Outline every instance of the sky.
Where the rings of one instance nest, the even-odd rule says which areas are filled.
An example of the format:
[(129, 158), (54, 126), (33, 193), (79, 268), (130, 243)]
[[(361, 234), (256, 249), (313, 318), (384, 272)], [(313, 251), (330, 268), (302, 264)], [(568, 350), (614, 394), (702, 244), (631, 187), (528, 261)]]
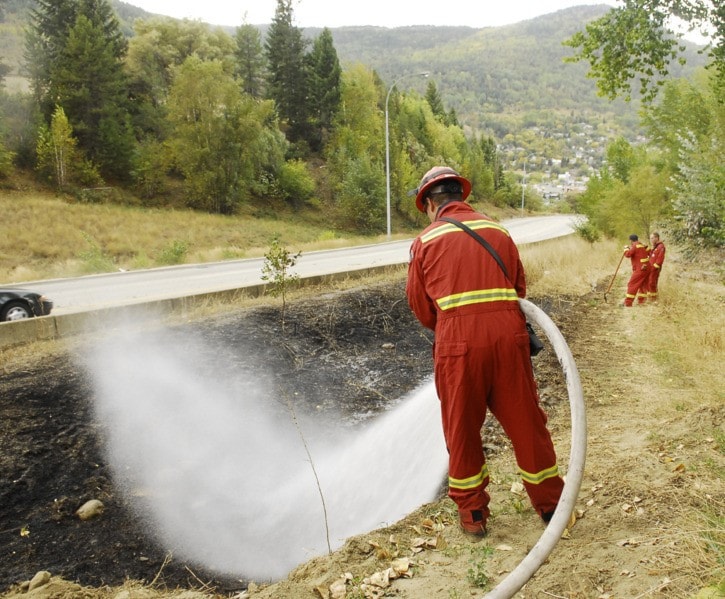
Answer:
[[(606, 4), (615, 6), (614, 0), (367, 0), (356, 1), (344, 0), (295, 0), (293, 4), (294, 24), (299, 27), (331, 27), (373, 25), (387, 27), (397, 27), (414, 25), (467, 26), (478, 28), (511, 24), (577, 5)], [(128, 3), (154, 13), (179, 18), (198, 19), (214, 25), (238, 26), (245, 22), (252, 24), (263, 24), (272, 22), (277, 4), (277, 0), (123, 0)]]

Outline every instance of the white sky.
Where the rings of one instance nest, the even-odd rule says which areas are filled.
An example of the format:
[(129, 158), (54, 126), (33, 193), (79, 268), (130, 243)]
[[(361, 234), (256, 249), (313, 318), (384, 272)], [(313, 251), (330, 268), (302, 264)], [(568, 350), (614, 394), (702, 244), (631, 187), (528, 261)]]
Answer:
[[(616, 0), (367, 0), (294, 0), (293, 5), (295, 25), (299, 27), (333, 27), (360, 25), (370, 25), (392, 27), (415, 25), (462, 25), (480, 28), (514, 23), (576, 5), (607, 4), (614, 6)], [(180, 18), (200, 19), (205, 22), (217, 25), (238, 26), (245, 22), (252, 24), (270, 23), (273, 18), (277, 4), (276, 0), (125, 0), (125, 2), (154, 13)]]

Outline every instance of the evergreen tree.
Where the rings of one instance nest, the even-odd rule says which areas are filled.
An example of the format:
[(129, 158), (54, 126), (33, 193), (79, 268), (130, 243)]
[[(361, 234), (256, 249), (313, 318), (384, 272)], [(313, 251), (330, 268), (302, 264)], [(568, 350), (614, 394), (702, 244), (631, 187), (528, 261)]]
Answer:
[(118, 22), (107, 0), (38, 0), (36, 7), (31, 13), (31, 25), (26, 44), (26, 56), (29, 62), (33, 88), (37, 102), (48, 123), (57, 104), (63, 108), (79, 142), (79, 149), (107, 175), (123, 179), (128, 175), (134, 139), (131, 134), (127, 110), (127, 88), (122, 69), (123, 60), (127, 46)]
[(332, 128), (333, 120), (340, 106), (342, 95), (341, 88), (342, 72), (337, 53), (334, 47), (332, 35), (328, 28), (324, 28), (321, 34), (315, 39), (312, 50), (308, 56), (309, 72), (309, 102), (313, 116), (313, 121), (316, 126), (314, 137), (313, 149), (318, 150), (326, 141)]
[(275, 101), (282, 124), (286, 126), (288, 139), (293, 142), (309, 142), (310, 135), (309, 110), (305, 53), (305, 43), (300, 29), (293, 25), (292, 0), (277, 0), (277, 8), (265, 41), (265, 50), (268, 66), (268, 97)]
[(236, 58), (236, 75), (242, 80), (242, 91), (255, 98), (260, 98), (263, 94), (263, 88), (265, 65), (260, 31), (254, 26), (246, 23), (237, 28), (235, 36), (236, 46), (235, 54)]
[(45, 117), (49, 120), (56, 103), (49, 96), (52, 74), (58, 63), (66, 43), (69, 31), (75, 23), (77, 16), (77, 0), (36, 0), (36, 6), (30, 12), (30, 25), (26, 39), (25, 57), (31, 80), (31, 85), (35, 99)]
[(434, 80), (429, 80), (426, 91), (425, 98), (429, 105), (435, 117), (442, 122), (446, 122), (446, 112), (441, 98)]
[(134, 140), (132, 135), (127, 107), (127, 87), (118, 53), (118, 46), (108, 36), (104, 22), (94, 22), (82, 13), (70, 31), (59, 61), (52, 74), (51, 94), (65, 110), (79, 141), (79, 146), (93, 162), (97, 164), (104, 175), (122, 179), (128, 177)]

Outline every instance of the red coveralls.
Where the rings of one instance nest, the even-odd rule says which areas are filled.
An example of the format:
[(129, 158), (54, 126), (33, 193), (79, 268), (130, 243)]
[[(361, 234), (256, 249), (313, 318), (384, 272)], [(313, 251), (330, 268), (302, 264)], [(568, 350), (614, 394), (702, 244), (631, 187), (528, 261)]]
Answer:
[(441, 405), (443, 431), (449, 453), (449, 495), (457, 504), (463, 528), (478, 532), (476, 525), (485, 527), (490, 497), (486, 491), (489, 475), (482, 446), (481, 429), (489, 408), (511, 440), (524, 486), (537, 513), (547, 521), (555, 510), (563, 488), (563, 480), (559, 475), (554, 447), (546, 424), (548, 418), (540, 406), (530, 358), (529, 339), (517, 298), (526, 296), (525, 276), (517, 248), (506, 230), (462, 201), (455, 201), (441, 207), (438, 216), (448, 216), (465, 223), (486, 239), (501, 257), (514, 283), (509, 282), (491, 255), (465, 232), (452, 224), (438, 221), (428, 226), (412, 244), (406, 292), (411, 309), (423, 325), (435, 331), (434, 358), (435, 382)]
[(638, 241), (632, 241), (629, 248), (625, 250), (624, 256), (631, 259), (632, 269), (632, 274), (628, 282), (626, 295), (624, 305), (631, 307), (635, 298), (639, 293), (638, 303), (643, 304), (647, 298), (648, 278), (649, 272), (647, 268), (647, 264), (649, 260), (649, 254), (647, 246)]
[(650, 301), (656, 301), (658, 293), (658, 282), (665, 256), (666, 249), (664, 243), (659, 240), (649, 252), (649, 275), (647, 281), (647, 285), (648, 297)]

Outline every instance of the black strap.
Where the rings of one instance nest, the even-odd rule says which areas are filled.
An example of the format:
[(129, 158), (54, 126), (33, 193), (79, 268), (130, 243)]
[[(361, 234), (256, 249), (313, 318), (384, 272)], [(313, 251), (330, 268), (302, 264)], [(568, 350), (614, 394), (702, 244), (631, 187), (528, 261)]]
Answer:
[(449, 217), (439, 217), (438, 220), (448, 222), (455, 225), (463, 230), (471, 236), (483, 246), (492, 256), (496, 261), (502, 270), (506, 278), (511, 282), (511, 281), (506, 268), (501, 258), (490, 244), (480, 235), (465, 224)]

